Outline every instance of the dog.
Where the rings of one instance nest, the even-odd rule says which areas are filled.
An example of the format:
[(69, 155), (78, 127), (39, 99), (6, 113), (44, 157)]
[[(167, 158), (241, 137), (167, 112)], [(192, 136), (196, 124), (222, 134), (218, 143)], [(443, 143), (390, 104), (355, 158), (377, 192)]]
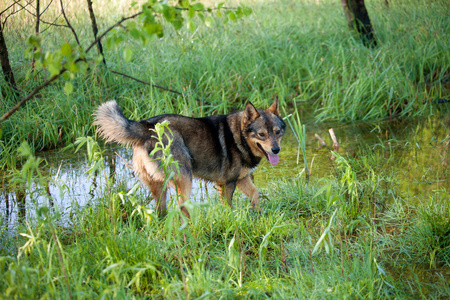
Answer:
[(165, 216), (167, 212), (166, 202), (167, 188), (163, 187), (165, 173), (160, 166), (161, 150), (153, 151), (158, 141), (154, 129), (156, 124), (168, 121), (170, 130), (166, 130), (163, 141), (166, 146), (171, 138), (170, 151), (171, 155), (178, 163), (178, 169), (170, 184), (176, 189), (180, 206), (185, 215), (189, 218), (189, 211), (182, 205), (184, 201), (188, 200), (191, 192), (193, 177), (216, 183), (221, 196), (227, 201), (228, 205), (232, 208), (232, 197), (237, 186), (251, 201), (252, 208), (256, 211), (261, 211), (258, 191), (252, 181), (252, 174), (262, 159), (266, 158), (273, 166), (279, 162), (280, 145), (286, 126), (279, 112), (279, 103), (278, 98), (265, 110), (257, 109), (252, 103), (247, 102), (244, 110), (225, 115), (215, 115), (199, 118), (189, 117), (173, 114), (158, 115), (142, 121), (135, 121), (127, 119), (123, 114), (115, 100), (109, 101), (101, 105), (94, 114), (95, 124), (99, 126), (97, 130), (98, 134), (109, 142), (113, 141), (123, 145), (131, 145), (133, 149), (133, 156), (132, 161), (135, 172), (143, 183), (149, 187), (155, 200), (156, 210), (159, 216)]

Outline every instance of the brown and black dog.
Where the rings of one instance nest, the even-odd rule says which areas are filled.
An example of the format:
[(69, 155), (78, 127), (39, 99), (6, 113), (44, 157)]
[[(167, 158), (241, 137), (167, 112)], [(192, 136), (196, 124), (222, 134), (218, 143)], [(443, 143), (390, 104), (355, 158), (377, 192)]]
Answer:
[[(250, 198), (253, 209), (260, 211), (259, 193), (251, 180), (251, 175), (263, 157), (267, 158), (272, 165), (276, 165), (279, 161), (280, 143), (284, 133), (286, 125), (280, 116), (278, 98), (268, 109), (264, 110), (257, 109), (248, 101), (244, 110), (225, 115), (216, 115), (199, 118), (195, 118), (171, 114), (161, 115), (137, 122), (127, 119), (121, 111), (116, 101), (110, 101), (101, 105), (95, 113), (95, 125), (99, 125), (98, 132), (107, 142), (112, 141), (133, 147), (133, 167), (139, 177), (150, 189), (155, 199), (158, 215), (163, 216), (167, 213), (166, 202), (167, 189), (162, 188), (165, 174), (160, 167), (161, 151), (157, 151), (154, 155), (150, 156), (157, 142), (154, 130), (155, 124), (168, 121), (171, 132), (167, 133), (171, 140), (170, 151), (173, 157), (178, 163), (178, 171), (170, 183), (177, 191), (181, 208), (188, 217), (187, 209), (181, 204), (188, 199), (191, 193), (193, 176), (199, 178), (216, 183), (222, 196), (232, 206), (232, 197), (236, 187)], [(167, 144), (167, 136), (162, 143)]]

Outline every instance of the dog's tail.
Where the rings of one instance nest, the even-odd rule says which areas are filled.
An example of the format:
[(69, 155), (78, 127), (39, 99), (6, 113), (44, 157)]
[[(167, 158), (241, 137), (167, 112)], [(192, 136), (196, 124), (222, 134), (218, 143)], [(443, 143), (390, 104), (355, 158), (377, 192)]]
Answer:
[(150, 132), (143, 124), (126, 118), (123, 114), (115, 100), (111, 100), (101, 105), (94, 114), (94, 125), (98, 125), (99, 127), (97, 131), (101, 137), (105, 138), (107, 142), (113, 141), (125, 145), (133, 145), (145, 141), (150, 136)]

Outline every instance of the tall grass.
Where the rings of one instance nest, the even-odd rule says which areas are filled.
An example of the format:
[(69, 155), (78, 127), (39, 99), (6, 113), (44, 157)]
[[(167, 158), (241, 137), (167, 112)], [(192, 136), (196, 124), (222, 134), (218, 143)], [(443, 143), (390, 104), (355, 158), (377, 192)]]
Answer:
[[(157, 218), (146, 197), (126, 188), (126, 183), (106, 180), (102, 195), (85, 206), (74, 209), (67, 223), (62, 223), (57, 208), (49, 205), (39, 208), (10, 231), (6, 219), (0, 219), (0, 295), (11, 298), (284, 298), (410, 298), (419, 296), (434, 299), (450, 296), (448, 246), (448, 191), (441, 189), (420, 198), (421, 202), (406, 204), (395, 182), (396, 176), (389, 167), (393, 156), (391, 148), (358, 153), (359, 159), (342, 155), (334, 165), (334, 173), (324, 178), (312, 178), (307, 185), (302, 176), (281, 179), (272, 186), (261, 216), (251, 212), (249, 200), (236, 195), (236, 207), (232, 210), (212, 194), (206, 203), (186, 203), (192, 219), (181, 221), (179, 212), (173, 208), (167, 218)], [(8, 168), (10, 179), (22, 184), (32, 197), (45, 196), (45, 181), (53, 180), (39, 172), (40, 166), (31, 151), (60, 147), (93, 133), (92, 112), (102, 101), (117, 99), (128, 118), (140, 119), (167, 112), (198, 116), (241, 109), (247, 99), (264, 108), (276, 94), (289, 112), (292, 102), (319, 122), (332, 120), (346, 122), (394, 117), (407, 117), (434, 113), (433, 98), (448, 98), (449, 55), (447, 49), (450, 29), (444, 1), (425, 2), (412, 0), (404, 2), (391, 1), (389, 10), (372, 0), (367, 3), (380, 46), (370, 51), (347, 29), (340, 4), (332, 1), (250, 1), (254, 13), (250, 17), (224, 25), (217, 21), (212, 29), (200, 27), (193, 33), (186, 30), (176, 33), (168, 30), (165, 38), (145, 45), (129, 41), (134, 54), (130, 62), (124, 62), (121, 49), (107, 49), (106, 61), (110, 69), (183, 92), (183, 97), (145, 86), (95, 66), (86, 74), (72, 79), (75, 89), (68, 97), (62, 90), (63, 83), (57, 81), (2, 124), (0, 167)], [(27, 80), (28, 60), (23, 58), (24, 46), (22, 42), (32, 28), (30, 19), (20, 23), (15, 19), (5, 31), (12, 62), (23, 94), (31, 90), (43, 79), (44, 73)], [(58, 27), (41, 35), (48, 50), (72, 36)], [(121, 16), (112, 6), (107, 6), (103, 15), (98, 8), (99, 22), (103, 28)], [(74, 24), (84, 43), (89, 40), (90, 30), (86, 19), (80, 16)], [(93, 169), (101, 176), (111, 176), (100, 171), (102, 164), (101, 148), (92, 153)], [(2, 85), (2, 114), (15, 103)], [(20, 156), (16, 149), (24, 139), (32, 146)], [(101, 147), (91, 137), (78, 140), (91, 147)], [(78, 7), (74, 6), (67, 10), (74, 15)]]
[[(224, 25), (217, 18), (211, 29), (200, 25), (194, 33), (184, 29), (176, 33), (168, 26), (164, 39), (156, 40), (146, 45), (131, 41), (124, 44), (134, 51), (131, 61), (124, 62), (122, 49), (106, 49), (106, 58), (108, 69), (119, 71), (143, 80), (183, 92), (183, 97), (149, 87), (93, 66), (91, 72), (73, 79), (74, 91), (69, 97), (62, 90), (62, 83), (54, 83), (2, 125), (3, 135), (0, 146), (3, 154), (16, 147), (24, 138), (37, 150), (59, 147), (93, 131), (91, 113), (98, 104), (113, 98), (117, 99), (129, 117), (140, 119), (164, 112), (171, 112), (197, 116), (215, 113), (225, 113), (242, 108), (247, 99), (259, 106), (266, 106), (276, 94), (280, 96), (282, 106), (297, 102), (301, 108), (315, 112), (316, 121), (336, 120), (340, 121), (371, 120), (392, 116), (404, 117), (434, 113), (434, 109), (430, 102), (437, 98), (449, 98), (448, 86), (450, 58), (447, 49), (450, 26), (445, 11), (445, 2), (436, 1), (429, 5), (420, 1), (411, 0), (406, 2), (391, 2), (389, 10), (376, 2), (367, 2), (380, 46), (372, 50), (367, 49), (347, 28), (339, 3), (327, 1), (314, 2), (304, 1), (251, 2), (254, 13), (247, 18)], [(29, 80), (24, 79), (31, 63), (22, 56), (25, 50), (23, 40), (32, 28), (12, 17), (5, 33), (13, 65), (22, 93), (26, 94), (42, 80), (43, 73)], [(83, 45), (91, 40), (89, 21), (79, 10), (85, 3), (67, 8)], [(74, 39), (62, 28), (51, 28), (42, 34), (44, 49), (51, 51), (61, 43)], [(101, 27), (105, 28), (119, 18), (121, 11), (109, 12), (113, 7), (105, 4), (97, 12)], [(3, 113), (15, 103), (10, 96), (4, 95), (0, 112)], [(1, 167), (12, 166), (7, 155), (2, 155)]]
[[(370, 166), (385, 158), (368, 157), (368, 165), (361, 166), (356, 159), (340, 157), (342, 161), (337, 167), (337, 178), (311, 179), (307, 185), (303, 176), (279, 181), (271, 190), (270, 201), (263, 201), (264, 212), (259, 215), (251, 212), (249, 200), (237, 196), (236, 207), (232, 210), (213, 195), (209, 195), (208, 203), (186, 203), (192, 219), (180, 219), (181, 214), (177, 208), (172, 209), (166, 218), (158, 218), (143, 195), (136, 193), (136, 188), (127, 191), (124, 183), (108, 181), (103, 188), (104, 194), (73, 213), (70, 224), (61, 225), (59, 214), (49, 206), (43, 206), (15, 229), (19, 234), (0, 232), (0, 244), (10, 247), (0, 247), (0, 291), (4, 297), (15, 298), (131, 298), (233, 298), (370, 298), (383, 299), (415, 297), (421, 293), (428, 298), (444, 298), (450, 295), (448, 250), (448, 193), (444, 191), (433, 193), (416, 208), (404, 204), (401, 196), (391, 190), (379, 188), (388, 180), (389, 172), (379, 174), (375, 180)], [(84, 143), (92, 150), (93, 166), (101, 166), (103, 150), (96, 144)], [(39, 167), (30, 152), (22, 152), (32, 175)], [(30, 177), (38, 183), (34, 195), (46, 192), (38, 186), (46, 183), (41, 174)], [(94, 170), (101, 176), (110, 176), (100, 169)], [(357, 186), (357, 196), (352, 196), (353, 186)], [(348, 174), (353, 172), (354, 176), (350, 179)]]

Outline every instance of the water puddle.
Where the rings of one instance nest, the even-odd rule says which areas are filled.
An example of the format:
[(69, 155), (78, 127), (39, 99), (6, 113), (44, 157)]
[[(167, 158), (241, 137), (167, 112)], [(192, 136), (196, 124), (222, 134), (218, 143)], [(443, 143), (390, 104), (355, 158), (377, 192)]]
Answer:
[[(403, 194), (404, 198), (413, 200), (430, 192), (444, 188), (450, 190), (449, 170), (448, 166), (450, 145), (450, 114), (418, 120), (388, 121), (371, 124), (338, 125), (306, 123), (306, 156), (312, 177), (334, 176), (335, 170), (330, 159), (332, 142), (328, 130), (333, 128), (340, 145), (338, 153), (344, 156), (349, 155), (356, 158), (371, 155), (383, 156), (387, 163), (371, 167), (376, 171), (387, 167), (397, 176), (397, 187)], [(24, 193), (9, 186), (7, 180), (3, 180), (0, 195), (0, 221), (10, 227), (17, 222), (33, 214), (36, 209), (43, 205), (49, 205), (60, 212), (63, 219), (70, 223), (70, 215), (75, 211), (90, 204), (96, 197), (101, 197), (108, 175), (112, 176), (116, 182), (125, 183), (128, 190), (137, 182), (132, 171), (126, 163), (131, 160), (131, 149), (112, 145), (108, 147), (105, 155), (107, 163), (103, 176), (89, 177), (86, 173), (89, 167), (86, 153), (82, 150), (77, 153), (73, 151), (50, 151), (36, 154), (47, 162), (42, 171), (53, 180), (48, 183), (47, 196), (34, 197), (32, 193)], [(292, 178), (296, 176), (304, 176), (303, 156), (293, 133), (289, 129), (283, 142), (280, 157), (280, 163), (276, 166), (272, 166), (264, 160), (255, 174), (255, 185), (260, 188), (268, 188), (280, 178)], [(210, 193), (216, 191), (213, 187), (196, 181), (192, 197), (197, 201), (202, 198), (206, 190)], [(319, 149), (319, 143), (314, 134), (319, 135), (328, 145)], [(141, 185), (138, 192), (150, 196), (148, 189)]]

